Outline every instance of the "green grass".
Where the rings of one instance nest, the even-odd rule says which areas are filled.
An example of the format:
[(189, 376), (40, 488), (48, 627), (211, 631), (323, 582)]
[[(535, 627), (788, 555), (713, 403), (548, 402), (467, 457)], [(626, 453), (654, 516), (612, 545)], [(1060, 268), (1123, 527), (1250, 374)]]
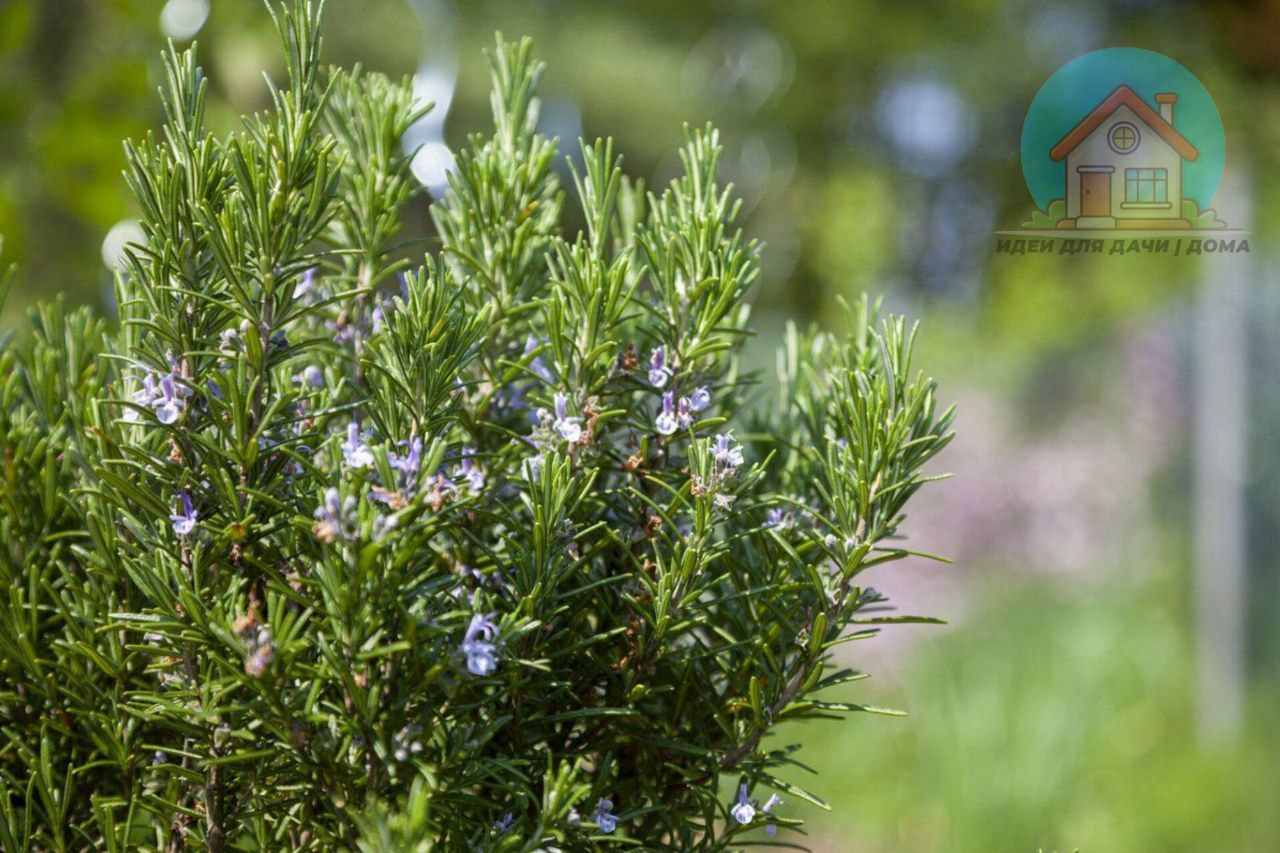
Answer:
[[(1279, 738), (1274, 729), (1275, 690), (1256, 689), (1251, 727), (1236, 746), (1204, 750), (1195, 743), (1190, 709), (1192, 657), (1186, 632), (1155, 586), (1129, 584), (1122, 588), (1093, 588), (1075, 598), (1043, 587), (1015, 592), (948, 634), (928, 638), (900, 676), (906, 691), (885, 690), (873, 700), (911, 710), (906, 719), (861, 718), (844, 725), (809, 725), (798, 730), (806, 748), (801, 753), (822, 775), (811, 788), (824, 794), (834, 809), (829, 814), (803, 803), (788, 803), (789, 810), (811, 822), (811, 846), (818, 850), (881, 851), (1232, 851), (1280, 850)], [(868, 701), (867, 682), (849, 686), (840, 697)]]

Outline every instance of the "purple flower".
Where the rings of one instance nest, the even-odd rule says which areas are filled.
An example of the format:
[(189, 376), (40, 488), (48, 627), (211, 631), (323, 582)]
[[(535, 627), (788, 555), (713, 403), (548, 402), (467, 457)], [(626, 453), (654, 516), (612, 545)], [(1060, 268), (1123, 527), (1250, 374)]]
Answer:
[(662, 410), (655, 420), (655, 427), (658, 433), (669, 436), (678, 430), (678, 423), (674, 409), (674, 392), (668, 391), (663, 393), (662, 404)]
[(610, 834), (615, 831), (617, 824), (617, 817), (611, 813), (613, 808), (612, 802), (608, 799), (601, 798), (598, 802), (597, 808), (593, 815), (593, 820), (598, 826), (601, 832), (605, 834)]
[(545, 457), (540, 453), (523, 460), (523, 472), (527, 480), (532, 483), (539, 480), (545, 461)]
[(324, 386), (325, 382), (325, 378), (322, 370), (317, 365), (309, 365), (300, 373), (293, 377), (295, 383), (308, 385), (314, 388), (319, 388)]
[(678, 402), (676, 418), (679, 429), (687, 429), (693, 422), (693, 414), (691, 408), (689, 397), (681, 397)]
[(346, 441), (341, 446), (343, 451), (345, 464), (349, 467), (355, 469), (361, 469), (371, 467), (375, 461), (371, 451), (361, 436), (358, 424), (353, 421), (348, 425)]
[[(781, 800), (776, 794), (772, 794), (764, 804), (760, 810), (767, 816), (775, 806), (781, 804)], [(767, 836), (771, 838), (776, 835), (777, 827), (775, 823), (770, 822), (766, 824), (765, 829)]]
[(316, 268), (309, 268), (304, 272), (300, 281), (295, 287), (294, 298), (300, 301), (305, 305), (312, 306), (318, 303), (321, 298), (316, 281), (317, 277)]
[(715, 436), (712, 448), (712, 454), (717, 463), (723, 465), (727, 472), (732, 472), (745, 463), (741, 445), (734, 440), (732, 431)]
[(331, 322), (326, 324), (334, 334), (334, 341), (339, 344), (346, 344), (356, 339), (358, 331), (354, 323), (336, 324)]
[[(157, 379), (157, 372), (149, 370), (143, 375), (142, 388), (133, 395), (133, 401), (136, 405), (152, 408), (155, 412), (158, 421), (165, 425), (171, 425), (180, 418), (185, 408), (185, 399), (191, 395), (191, 389), (178, 382), (176, 362), (171, 361), (170, 371)], [(137, 420), (136, 412), (126, 413), (126, 420), (133, 422)]]
[(781, 508), (773, 508), (767, 511), (766, 522), (766, 526), (774, 528), (780, 531), (790, 529), (794, 524), (794, 516)]
[(139, 405), (150, 407), (160, 394), (155, 378), (156, 374), (149, 370), (143, 377), (142, 384), (142, 388), (134, 394), (134, 401)]
[[(547, 366), (541, 356), (536, 356), (530, 363), (530, 368), (540, 379), (549, 384), (553, 382), (553, 374)], [(540, 343), (538, 339), (531, 335), (526, 340), (522, 357), (526, 357), (536, 349)]]
[(496, 648), (493, 641), (497, 638), (498, 628), (490, 619), (494, 614), (474, 614), (459, 650), (466, 656), (466, 666), (471, 675), (484, 676), (491, 674), (496, 667)]
[(480, 637), (487, 641), (491, 641), (495, 639), (498, 633), (498, 626), (491, 620), (495, 614), (491, 612), (487, 614), (474, 613), (465, 636), (469, 640)]
[(483, 677), (492, 673), (496, 667), (495, 648), (493, 644), (482, 641), (465, 641), (461, 649), (466, 657), (466, 665), (468, 672), (474, 675)]
[(555, 396), (555, 419), (553, 426), (556, 430), (567, 443), (573, 444), (579, 441), (582, 435), (581, 417), (567, 417), (567, 395), (558, 392)]
[(315, 509), (314, 516), (317, 520), (313, 528), (313, 534), (318, 540), (328, 543), (347, 535), (347, 519), (354, 507), (354, 500), (349, 498), (345, 503), (342, 499), (339, 490), (331, 487), (326, 490), (323, 504)]
[[(148, 372), (142, 377), (142, 387), (132, 395), (132, 400), (138, 407), (150, 407), (159, 392), (153, 374)], [(135, 423), (140, 419), (137, 410), (131, 407), (127, 407), (124, 412), (124, 421), (131, 423)]]
[(744, 825), (752, 822), (755, 818), (756, 812), (756, 808), (749, 800), (747, 795), (748, 791), (748, 787), (746, 783), (741, 783), (737, 802), (731, 807), (730, 814), (738, 823)]
[(509, 831), (514, 823), (514, 816), (512, 812), (508, 812), (503, 815), (502, 820), (494, 822), (494, 827), (500, 835), (505, 834)]
[(179, 537), (186, 537), (194, 531), (198, 520), (198, 515), (194, 509), (188, 492), (184, 490), (180, 492), (181, 505), (179, 513), (170, 515), (174, 531)]
[(671, 377), (673, 372), (665, 364), (665, 351), (662, 345), (655, 347), (651, 354), (649, 370), (648, 374), (650, 383), (655, 387), (660, 388), (664, 387)]
[(441, 494), (456, 492), (456, 487), (452, 479), (441, 472), (435, 474), (436, 480), (434, 486)]
[(407, 502), (403, 493), (399, 491), (388, 491), (377, 486), (373, 486), (369, 495), (370, 499), (388, 505), (391, 509), (396, 510), (400, 509), (406, 506)]
[(458, 477), (466, 482), (469, 490), (474, 493), (481, 491), (484, 487), (486, 480), (484, 472), (472, 459), (476, 448), (467, 446), (463, 448), (460, 465), (458, 471)]
[(423, 445), (422, 438), (416, 436), (409, 441), (401, 443), (408, 446), (408, 454), (401, 456), (393, 452), (389, 454), (389, 463), (391, 467), (409, 479), (416, 479), (421, 467), (421, 456)]
[(694, 412), (700, 412), (708, 408), (711, 402), (711, 397), (709, 389), (705, 386), (700, 386), (693, 391), (687, 398), (689, 408)]
[(170, 425), (176, 422), (181, 416), (185, 407), (184, 399), (191, 394), (191, 390), (177, 382), (175, 378), (175, 371), (171, 371), (162, 377), (160, 383), (160, 396), (153, 403), (159, 423)]

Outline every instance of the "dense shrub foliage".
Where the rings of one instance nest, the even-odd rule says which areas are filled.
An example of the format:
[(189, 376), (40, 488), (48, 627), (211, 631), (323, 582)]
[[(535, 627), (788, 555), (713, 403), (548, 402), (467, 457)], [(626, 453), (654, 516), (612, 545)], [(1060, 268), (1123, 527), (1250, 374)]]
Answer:
[[(146, 244), (132, 247), (116, 278), (117, 323), (49, 303), (0, 354), (0, 537), (0, 845), (20, 849), (590, 849), (611, 846), (712, 850), (796, 833), (784, 801), (818, 798), (796, 786), (800, 764), (771, 734), (782, 722), (878, 709), (818, 699), (821, 690), (862, 676), (833, 664), (833, 648), (891, 621), (860, 573), (909, 553), (897, 539), (904, 504), (925, 480), (920, 468), (948, 442), (950, 414), (936, 411), (933, 383), (909, 371), (912, 333), (865, 303), (848, 311), (843, 335), (789, 333), (768, 393), (737, 367), (760, 250), (735, 227), (736, 203), (716, 177), (720, 149), (713, 129), (690, 131), (680, 177), (655, 193), (623, 175), (609, 141), (582, 144), (569, 193), (556, 184), (556, 144), (536, 133), (538, 73), (527, 44), (499, 44), (492, 55), (494, 132), (460, 150), (449, 195), (432, 208), (440, 244), (414, 269), (396, 239), (403, 208), (416, 191), (399, 139), (419, 114), (408, 82), (320, 67), (317, 11), (301, 0), (275, 12), (287, 59), (288, 85), (272, 89), (273, 107), (223, 139), (203, 127), (204, 81), (191, 51), (166, 57), (164, 130), (127, 148), (127, 178), (138, 201)], [(585, 229), (566, 234), (560, 219), (568, 198)]]

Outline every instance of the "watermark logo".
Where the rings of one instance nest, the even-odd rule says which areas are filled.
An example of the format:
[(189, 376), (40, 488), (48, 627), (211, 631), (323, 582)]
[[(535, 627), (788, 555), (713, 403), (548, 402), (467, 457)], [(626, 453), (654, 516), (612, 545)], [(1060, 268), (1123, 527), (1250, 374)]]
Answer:
[(1085, 54), (1069, 62), (1048, 79), (1032, 102), (1021, 132), (1022, 171), (1036, 207), (1019, 228), (999, 231), (999, 235), (1058, 239), (1095, 246), (1104, 238), (1128, 242), (1140, 238), (1172, 238), (1175, 243), (1198, 237), (1201, 248), (1210, 236), (1215, 247), (1232, 233), (1210, 205), (1218, 189), (1224, 166), (1225, 137), (1218, 109), (1203, 84), (1181, 64), (1156, 52), (1135, 48), (1111, 48)]

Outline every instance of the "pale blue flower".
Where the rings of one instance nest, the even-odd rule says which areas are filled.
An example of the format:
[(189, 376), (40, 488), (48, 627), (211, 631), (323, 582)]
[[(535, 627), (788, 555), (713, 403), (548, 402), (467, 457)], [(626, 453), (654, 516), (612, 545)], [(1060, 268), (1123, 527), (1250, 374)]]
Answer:
[[(546, 365), (541, 356), (537, 356), (532, 359), (529, 366), (532, 371), (541, 379), (548, 384), (552, 383), (554, 379), (552, 372)], [(527, 337), (522, 357), (527, 357), (531, 353), (540, 345), (540, 341), (532, 335)]]
[[(178, 421), (185, 409), (185, 401), (192, 393), (191, 389), (177, 381), (177, 364), (171, 359), (171, 366), (169, 372), (158, 379), (155, 371), (147, 370), (143, 376), (142, 388), (133, 395), (133, 402), (137, 405), (153, 409), (159, 422), (166, 425), (170, 425)], [(126, 420), (137, 421), (136, 413), (132, 411), (126, 414)]]
[(313, 527), (313, 535), (322, 542), (332, 542), (339, 538), (346, 537), (350, 534), (350, 520), (356, 504), (353, 498), (349, 498), (344, 502), (337, 488), (330, 487), (326, 490), (323, 503), (313, 512), (317, 522)]
[(597, 808), (593, 815), (593, 820), (598, 826), (600, 831), (605, 834), (610, 834), (615, 831), (617, 824), (617, 817), (611, 813), (613, 805), (610, 800), (601, 798), (598, 802)]
[(178, 536), (183, 537), (189, 536), (194, 530), (197, 524), (198, 516), (194, 508), (189, 494), (184, 489), (180, 494), (181, 507), (178, 513), (170, 515), (174, 531)]
[(545, 457), (540, 453), (523, 460), (523, 472), (527, 480), (532, 483), (539, 480), (545, 463)]
[(468, 446), (463, 448), (460, 465), (458, 471), (458, 477), (466, 482), (469, 490), (474, 493), (481, 491), (484, 487), (486, 480), (484, 472), (474, 461), (473, 456), (476, 448)]
[(423, 443), (422, 438), (416, 436), (407, 442), (400, 442), (408, 447), (408, 453), (402, 457), (394, 452), (389, 453), (389, 463), (391, 467), (410, 480), (416, 479), (421, 467), (421, 458)]
[(294, 289), (294, 298), (307, 306), (313, 306), (321, 300), (322, 296), (317, 286), (317, 273), (315, 268), (309, 268), (303, 274), (301, 279)]
[(492, 673), (496, 667), (496, 648), (494, 644), (498, 633), (498, 627), (490, 620), (494, 613), (473, 615), (459, 650), (466, 656), (466, 666), (471, 675), (486, 676)]
[(467, 660), (466, 665), (469, 672), (477, 676), (486, 676), (492, 673), (496, 667), (495, 649), (492, 644), (480, 641), (469, 641), (463, 644), (463, 650)]
[(159, 397), (159, 390), (155, 378), (155, 372), (148, 371), (143, 377), (142, 382), (142, 387), (133, 396), (134, 402), (141, 406), (151, 406), (155, 400)]
[(295, 383), (307, 385), (314, 388), (320, 388), (324, 386), (325, 382), (325, 378), (322, 370), (317, 365), (309, 365), (300, 373), (293, 377)]
[(174, 423), (181, 417), (185, 407), (185, 398), (191, 394), (191, 390), (176, 381), (174, 372), (172, 370), (160, 380), (160, 398), (154, 403), (157, 419), (161, 424), (170, 425)]
[(663, 346), (659, 345), (652, 351), (648, 375), (650, 383), (655, 387), (663, 388), (672, 376), (672, 371), (666, 367), (665, 351)]
[(582, 437), (581, 417), (571, 417), (567, 415), (567, 407), (568, 397), (562, 393), (557, 393), (554, 398), (555, 404), (555, 420), (552, 426), (568, 444), (576, 444)]
[(712, 448), (713, 458), (730, 472), (744, 464), (744, 457), (741, 445), (736, 442), (731, 431), (716, 436)]
[(678, 428), (683, 429), (689, 428), (693, 422), (693, 414), (691, 408), (689, 397), (682, 397), (678, 400), (676, 417)]
[(748, 787), (746, 783), (740, 784), (738, 799), (736, 803), (731, 807), (730, 814), (738, 823), (744, 825), (750, 823), (755, 819), (756, 811), (756, 807), (748, 800)]
[[(781, 803), (781, 799), (776, 794), (772, 794), (762, 807), (761, 812), (768, 816), (772, 809)], [(765, 825), (766, 835), (771, 838), (775, 836), (777, 831), (777, 827), (775, 823), (771, 821)]]
[(688, 400), (688, 407), (694, 412), (701, 412), (710, 406), (711, 402), (711, 395), (709, 389), (705, 386), (700, 386), (693, 391), (686, 399)]
[[(158, 392), (153, 373), (145, 373), (142, 379), (142, 387), (132, 395), (132, 400), (138, 407), (150, 407)], [(124, 411), (124, 421), (135, 424), (139, 419), (139, 415), (136, 409), (131, 407), (126, 407)]]
[(774, 528), (781, 531), (789, 529), (794, 526), (794, 516), (781, 508), (772, 508), (767, 511), (766, 522), (766, 526)]
[(465, 636), (468, 640), (477, 637), (483, 637), (487, 642), (495, 639), (498, 633), (498, 626), (491, 620), (495, 614), (491, 612), (487, 614), (474, 613)]
[(655, 420), (655, 427), (658, 433), (669, 436), (677, 431), (679, 425), (674, 408), (674, 392), (668, 391), (663, 393), (662, 402), (662, 410)]
[(348, 426), (346, 439), (341, 446), (343, 451), (345, 464), (349, 467), (355, 469), (361, 469), (371, 467), (374, 463), (374, 456), (362, 437), (357, 423), (353, 421)]
[(356, 339), (358, 330), (355, 324), (349, 321), (341, 323), (336, 323), (331, 321), (325, 324), (333, 332), (335, 343), (342, 344), (346, 344)]

